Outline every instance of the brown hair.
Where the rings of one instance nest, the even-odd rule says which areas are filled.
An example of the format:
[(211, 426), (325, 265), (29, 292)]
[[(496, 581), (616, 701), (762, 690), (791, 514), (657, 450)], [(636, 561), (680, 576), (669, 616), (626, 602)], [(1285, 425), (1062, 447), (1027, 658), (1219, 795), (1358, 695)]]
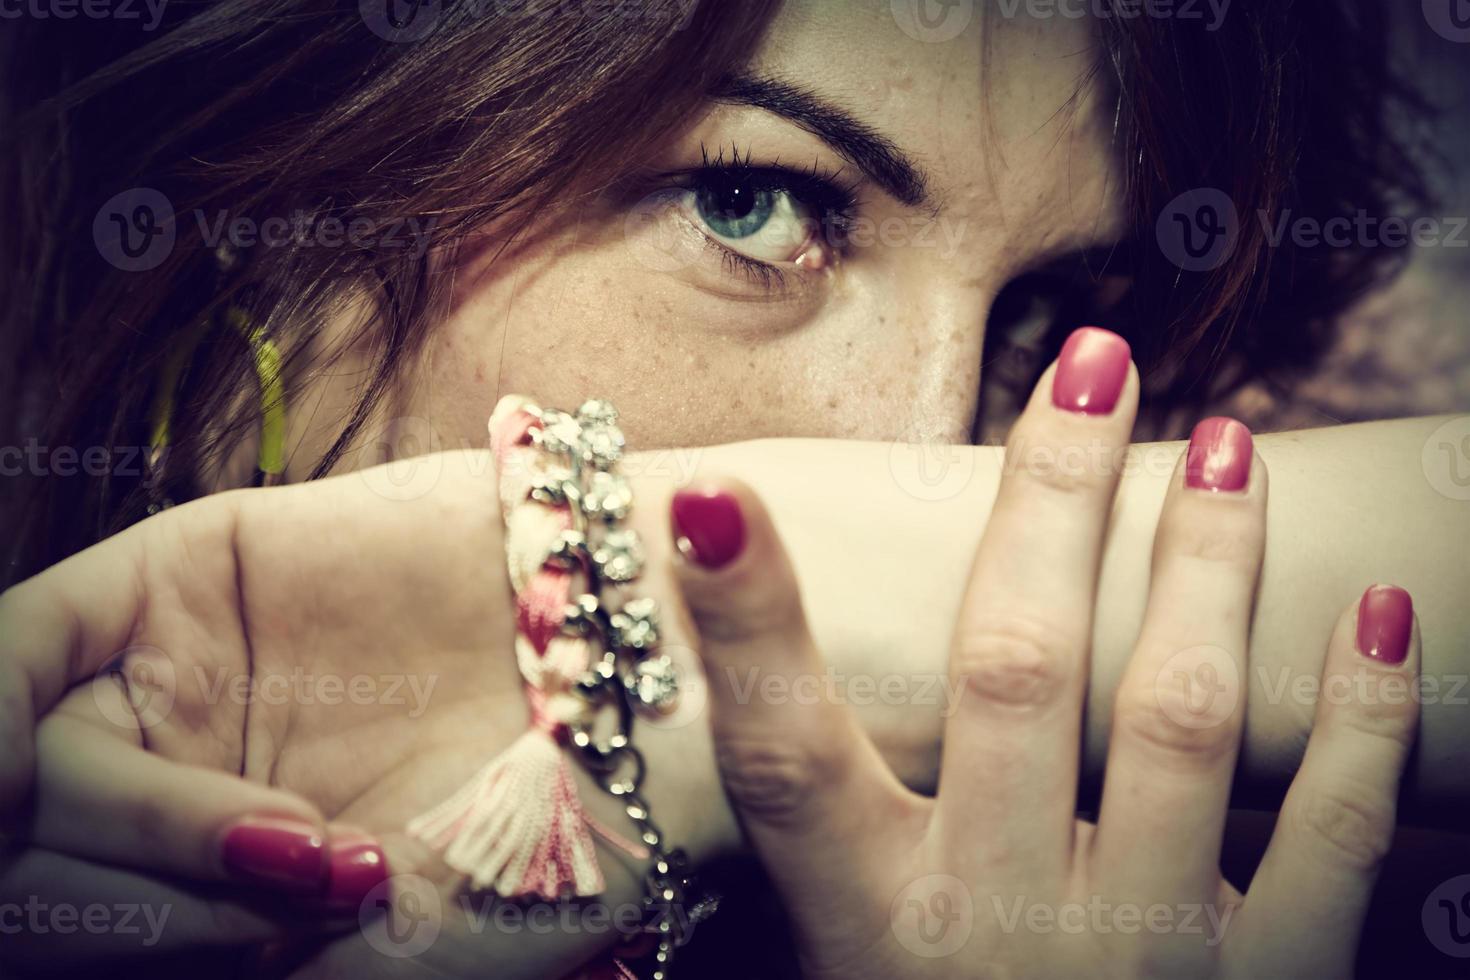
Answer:
[[(1116, 89), (1116, 146), (1131, 227), (1118, 245), (1067, 258), (1017, 280), (998, 298), (986, 338), (989, 379), (1023, 401), (1073, 326), (1100, 322), (1130, 340), (1144, 386), (1137, 438), (1182, 438), (1198, 413), (1251, 381), (1283, 396), (1329, 346), (1337, 316), (1399, 271), (1408, 250), (1379, 241), (1362, 241), (1345, 248), (1299, 248), (1289, 236), (1274, 244), (1267, 233), (1285, 216), (1322, 222), (1363, 213), (1378, 219), (1420, 213), (1431, 201), (1416, 155), (1433, 152), (1406, 140), (1430, 107), (1391, 69), (1389, 15), (1383, 0), (1334, 0), (1324, 4), (1234, 3), (1218, 24), (1140, 15), (1139, 5), (1110, 2), (1115, 16), (1100, 19), (1102, 58), (1093, 73)], [(1235, 208), (1233, 245), (1214, 268), (1182, 268), (1178, 256), (1161, 245), (1158, 221), (1202, 193), (1225, 197)], [(1054, 319), (1040, 343), (1015, 344), (1003, 326), (1032, 309), (1039, 294), (1047, 298)]]
[[(381, 309), (352, 341), (372, 351), (373, 372), (318, 475), (348, 447), (431, 322), (443, 294), (423, 254), (375, 240), (353, 248), (258, 248), (229, 273), (190, 221), (177, 223), (177, 244), (157, 269), (127, 273), (102, 260), (91, 233), (100, 205), (126, 188), (152, 187), (183, 212), (303, 216), (311, 227), (334, 220), (382, 229), (402, 220), (434, 221), (430, 244), (444, 250), (493, 219), (517, 223), (617, 177), (643, 147), (675, 127), (757, 43), (776, 1), (649, 0), (619, 5), (497, 0), (421, 3), (426, 21), (375, 21), (364, 4), (313, 0), (219, 0), (168, 6), (166, 23), (154, 34), (86, 20), (15, 22), (2, 40), (0, 250), (12, 263), (0, 273), (2, 446), (44, 429), (51, 446), (145, 446), (150, 410), (165, 362), (197, 325), (228, 304), (240, 304), (285, 347), (288, 376), (305, 374), (313, 339), (346, 299), (371, 286)], [(1237, 3), (1218, 29), (1141, 17), (1105, 19), (1102, 71), (1119, 89), (1118, 141), (1134, 223), (1133, 243), (1107, 255), (1104, 270), (1133, 284), (1102, 321), (1128, 335), (1148, 382), (1149, 407), (1163, 413), (1243, 380), (1303, 366), (1321, 349), (1333, 316), (1391, 270), (1395, 256), (1380, 246), (1308, 253), (1267, 245), (1255, 221), (1242, 221), (1239, 245), (1217, 270), (1184, 273), (1152, 244), (1156, 217), (1173, 197), (1190, 188), (1219, 187), (1247, 214), (1293, 211), (1321, 219), (1365, 209), (1377, 215), (1424, 197), (1411, 160), (1388, 129), (1389, 106), (1402, 95), (1389, 76), (1382, 8), (1375, 0), (1339, 0), (1333, 4)], [(174, 441), (164, 478), (176, 499), (198, 492), (194, 476), (256, 425), (250, 352), (235, 335), (223, 330), (201, 339), (180, 382)], [(113, 469), (94, 479), (40, 479), (7, 580), (23, 577), (143, 515), (142, 472)], [(1058, 325), (1090, 320), (1085, 290), (1064, 290)], [(11, 495), (25, 481), (3, 480)]]
[[(167, 360), (199, 324), (229, 304), (242, 304), (285, 350), (287, 376), (301, 374), (314, 337), (349, 295), (371, 286), (382, 309), (352, 342), (367, 347), (375, 370), (319, 474), (346, 448), (433, 317), (444, 287), (428, 275), (428, 256), (386, 239), (406, 218), (433, 229), (429, 244), (443, 250), (493, 219), (516, 224), (612, 177), (649, 142), (682, 120), (722, 75), (749, 56), (775, 1), (648, 0), (620, 5), (476, 0), (446, 4), (338, 3), (327, 0), (220, 0), (168, 6), (169, 18), (153, 36), (119, 23), (31, 19), (8, 27), (0, 127), (6, 147), (0, 186), (0, 252), (22, 260), (0, 277), (6, 421), (15, 434), (45, 431), (50, 446), (146, 446), (149, 410)], [(136, 186), (159, 191), (179, 215), (292, 216), (312, 229), (333, 222), (384, 231), (359, 247), (313, 248), (304, 234), (279, 247), (255, 249), (236, 275), (225, 275), (195, 221), (175, 222), (176, 242), (161, 266), (127, 272), (105, 263), (93, 241), (93, 216), (113, 195)], [(177, 500), (192, 496), (194, 476), (254, 427), (260, 405), (240, 396), (256, 384), (249, 352), (234, 333), (218, 330), (201, 339), (182, 379), (165, 479)], [(141, 467), (119, 465), (97, 479), (43, 479), (14, 576), (18, 578), (135, 520), (145, 511)], [(396, 7), (418, 15), (389, 21)]]

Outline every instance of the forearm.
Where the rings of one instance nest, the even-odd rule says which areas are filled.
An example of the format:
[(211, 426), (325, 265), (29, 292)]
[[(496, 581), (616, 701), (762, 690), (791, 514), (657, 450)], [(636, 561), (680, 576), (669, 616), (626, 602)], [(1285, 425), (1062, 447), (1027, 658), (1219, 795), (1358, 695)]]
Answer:
[[(1263, 436), (1256, 442), (1272, 480), (1267, 555), (1255, 615), (1250, 665), (1245, 672), (1250, 707), (1238, 799), (1265, 804), (1279, 796), (1300, 758), (1312, 718), (1326, 643), (1335, 618), (1372, 582), (1394, 582), (1411, 591), (1422, 628), (1424, 651), (1423, 717), (1418, 754), (1408, 777), (1405, 818), (1418, 821), (1445, 819), (1470, 797), (1470, 772), (1454, 761), (1470, 734), (1470, 648), (1470, 565), (1462, 553), (1470, 535), (1470, 504), (1436, 491), (1420, 461), (1427, 439), (1443, 420), (1410, 420)], [(698, 471), (739, 475), (763, 494), (798, 568), (809, 619), (833, 670), (811, 688), (851, 703), (898, 772), (914, 787), (931, 787), (936, 777), (944, 711), (963, 693), (948, 684), (946, 667), (951, 627), (973, 554), (1001, 475), (1003, 452), (995, 447), (932, 449), (922, 469), (913, 446), (777, 439), (717, 448), (697, 454)], [(1105, 756), (1112, 697), (1132, 649), (1146, 601), (1154, 526), (1182, 443), (1136, 447), (1124, 472), (1100, 580), (1085, 745), (1086, 790), (1097, 789)], [(755, 696), (803, 696), (803, 692), (755, 689)], [(1097, 465), (1084, 454), (1060, 465)]]

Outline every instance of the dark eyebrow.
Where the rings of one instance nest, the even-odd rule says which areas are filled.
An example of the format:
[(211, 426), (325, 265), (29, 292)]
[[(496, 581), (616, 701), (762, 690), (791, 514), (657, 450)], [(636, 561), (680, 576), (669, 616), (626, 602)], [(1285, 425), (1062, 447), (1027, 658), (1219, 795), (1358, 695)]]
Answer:
[(829, 144), (835, 152), (862, 171), (896, 200), (906, 205), (932, 207), (926, 178), (922, 170), (900, 150), (894, 142), (857, 119), (845, 110), (826, 102), (811, 92), (771, 78), (736, 76), (718, 86), (712, 96), (718, 102), (746, 105), (766, 110), (785, 118)]

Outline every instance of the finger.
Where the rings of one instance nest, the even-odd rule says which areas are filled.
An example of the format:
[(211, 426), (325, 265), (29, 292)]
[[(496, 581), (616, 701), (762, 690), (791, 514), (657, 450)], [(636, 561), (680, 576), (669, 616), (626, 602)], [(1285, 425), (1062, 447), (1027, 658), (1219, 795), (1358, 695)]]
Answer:
[[(245, 890), (295, 897), (323, 911), (355, 907), (388, 874), (379, 843), (359, 832), (329, 827), (319, 810), (299, 796), (214, 769), (169, 760), (115, 734), (116, 726), (98, 727), (74, 711), (58, 710), (43, 721), (37, 733), (37, 782), (30, 838), (38, 846), (89, 860), (202, 882), (228, 883)], [(86, 702), (106, 695), (95, 688), (75, 695)]]
[(1138, 383), (1126, 342), (1105, 330), (1084, 327), (1069, 338), (1058, 361), (1043, 377), (1010, 437), (998, 496), (978, 550), (956, 628), (949, 672), (960, 696), (945, 729), (936, 830), (962, 853), (975, 853), (975, 841), (995, 841), (994, 850), (1035, 868), (1038, 862), (1056, 869), (1067, 859), (1073, 826), (1082, 712), (1097, 579), (1106, 524), (1136, 411)]
[(847, 708), (823, 691), (824, 663), (808, 632), (794, 573), (767, 513), (748, 486), (728, 480), (675, 494), (671, 508), (673, 531), (684, 560), (676, 562), (675, 576), (695, 624), (700, 652), (709, 675), (712, 732), (721, 775), (731, 802), (779, 888), (808, 924), (851, 921), (835, 908), (855, 893), (854, 882), (868, 868), (883, 868), (888, 848), (911, 846), (919, 839), (920, 802), (898, 783)]
[(0, 594), (0, 736), (8, 750), (0, 755), (0, 812), (27, 800), (32, 778), (34, 724), (75, 684), (91, 678), (132, 639), (145, 587), (141, 577), (144, 542), (165, 527), (190, 536), (189, 555), (202, 561), (232, 562), (233, 507), (215, 500), (182, 506), (121, 532)]
[[(1093, 873), (1121, 898), (1169, 895), (1184, 901), (1212, 901), (1218, 892), (1220, 848), (1245, 708), (1242, 692), (1254, 592), (1264, 554), (1267, 474), (1245, 426), (1230, 419), (1207, 419), (1195, 427), (1189, 448), (1177, 467), (1156, 531), (1150, 592), (1140, 637), (1116, 696), (1098, 828), (1092, 846)], [(1147, 841), (1147, 855), (1139, 854), (1139, 841)]]
[(327, 919), (303, 914), (278, 899), (243, 898), (222, 888), (161, 879), (33, 847), (0, 864), (0, 976), (20, 971), (68, 975), (85, 964), (115, 963), (128, 957), (156, 957), (160, 954), (196, 948), (262, 942), (300, 934), (318, 935), (350, 929), (357, 924), (357, 913)]
[(1287, 976), (1350, 976), (1357, 944), (1343, 939), (1360, 935), (1379, 866), (1392, 843), (1399, 785), (1416, 734), (1419, 716), (1420, 637), (1409, 594), (1400, 588), (1379, 585), (1371, 588), (1339, 619), (1329, 647), (1312, 730), (1302, 764), (1287, 793), (1273, 836), (1248, 892), (1240, 926), (1252, 936), (1249, 946), (1262, 963), (1283, 964)]

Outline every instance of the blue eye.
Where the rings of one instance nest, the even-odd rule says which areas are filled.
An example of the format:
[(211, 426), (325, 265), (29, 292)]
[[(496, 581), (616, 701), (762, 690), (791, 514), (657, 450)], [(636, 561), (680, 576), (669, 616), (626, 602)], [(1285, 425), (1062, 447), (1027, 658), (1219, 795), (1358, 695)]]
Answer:
[(688, 190), (685, 197), (686, 214), (706, 235), (728, 250), (752, 260), (768, 263), (787, 263), (795, 261), (820, 239), (820, 224), (813, 211), (790, 190), (749, 179), (739, 174), (711, 175)]
[(775, 210), (778, 193), (738, 182), (730, 181), (701, 187), (695, 193), (695, 204), (699, 218), (719, 237), (734, 240), (747, 238), (764, 228)]

